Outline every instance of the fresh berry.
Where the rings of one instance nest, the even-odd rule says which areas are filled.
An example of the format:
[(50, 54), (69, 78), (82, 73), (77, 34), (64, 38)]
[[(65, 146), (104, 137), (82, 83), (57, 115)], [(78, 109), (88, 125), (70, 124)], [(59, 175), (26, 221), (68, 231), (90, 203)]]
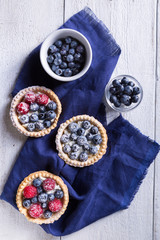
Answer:
[(67, 57), (67, 62), (72, 62), (74, 58), (73, 59), (73, 55), (69, 54)]
[(78, 153), (76, 152), (70, 152), (69, 157), (71, 158), (69, 159), (76, 160), (78, 157)]
[(122, 104), (123, 103), (125, 105), (127, 105), (129, 103), (131, 98), (129, 98), (131, 97), (127, 95), (123, 95), (120, 100)]
[(39, 106), (39, 110), (37, 110), (41, 113), (44, 113), (46, 111), (46, 107), (44, 105), (40, 105), (42, 106)]
[(47, 58), (47, 61), (49, 64), (53, 63), (54, 59), (53, 55), (49, 55)]
[(35, 123), (29, 123), (27, 126), (27, 130), (31, 132), (35, 130)]
[(30, 106), (30, 111), (34, 112), (39, 110), (39, 105), (36, 103), (31, 103)]
[(49, 53), (54, 53), (58, 51), (58, 49), (55, 45), (51, 45), (49, 48)]
[(83, 149), (86, 151), (89, 151), (90, 147), (90, 145), (86, 143), (86, 144), (83, 145)]
[(28, 209), (30, 207), (31, 203), (30, 199), (24, 199), (22, 205), (26, 208)]
[(57, 67), (54, 63), (51, 68), (54, 73), (59, 67), (57, 64)]
[(122, 81), (121, 79), (121, 84), (127, 85), (129, 82), (129, 80), (125, 77), (123, 77)]
[(78, 44), (78, 42), (74, 40), (73, 40), (70, 45), (72, 49), (73, 48), (76, 48)]
[(67, 63), (66, 62), (62, 62), (61, 66), (60, 64), (61, 69), (66, 69), (67, 67)]
[(44, 209), (47, 208), (47, 204), (48, 206), (47, 202), (43, 202), (45, 203), (41, 203), (41, 207)]
[(83, 121), (82, 123), (82, 127), (85, 129), (89, 129), (91, 125), (89, 121), (85, 120), (87, 121)]
[(46, 115), (45, 113), (39, 113), (38, 116), (39, 120), (44, 120)]
[(70, 44), (72, 40), (71, 37), (66, 37), (65, 40), (66, 44)]
[(48, 178), (44, 180), (43, 183), (43, 188), (45, 191), (49, 191), (54, 189), (55, 187), (55, 180), (50, 178)]
[(61, 137), (61, 139), (60, 139), (62, 143), (67, 143), (69, 140), (69, 136), (65, 134), (64, 133)]
[(56, 190), (54, 194), (55, 198), (59, 199), (63, 198), (64, 194), (62, 190)]
[(73, 123), (70, 123), (68, 127), (69, 131), (73, 133), (77, 132), (77, 131), (79, 127), (77, 123), (71, 122)]
[(46, 193), (42, 193), (38, 195), (38, 201), (41, 203), (45, 203), (48, 199), (48, 194)]
[(63, 48), (60, 52), (60, 53), (62, 56), (67, 54), (67, 51), (64, 49)]
[(73, 62), (69, 62), (68, 65), (68, 67), (72, 69), (73, 68), (75, 67), (75, 63)]
[(76, 53), (74, 56), (75, 61), (80, 61), (80, 60), (82, 56), (80, 53)]
[(133, 95), (131, 99), (133, 103), (137, 103), (139, 99), (139, 96), (137, 95)]
[(27, 186), (24, 188), (23, 194), (25, 198), (32, 198), (36, 196), (37, 195), (37, 191), (36, 187), (35, 187), (31, 185)]
[(83, 162), (86, 161), (87, 161), (88, 157), (88, 154), (85, 152), (81, 152), (79, 156), (79, 160)]
[(59, 199), (55, 199), (51, 201), (50, 201), (48, 205), (49, 205), (49, 210), (52, 212), (56, 212), (60, 211), (63, 205), (62, 204), (61, 200)]
[(34, 218), (38, 218), (43, 214), (43, 210), (40, 204), (36, 203), (37, 204), (32, 204), (28, 212), (29, 212), (29, 215)]
[(46, 112), (46, 119), (50, 120), (55, 119), (56, 115), (56, 114), (53, 110), (49, 110), (51, 111)]
[(50, 201), (54, 200), (55, 197), (53, 193), (49, 193), (51, 194), (48, 194), (48, 200)]
[(57, 53), (54, 53), (54, 57), (57, 58), (61, 58), (61, 54), (59, 52), (55, 52)]
[(64, 72), (64, 76), (66, 77), (70, 77), (72, 74), (72, 73), (71, 69), (67, 68)]
[(69, 54), (74, 55), (75, 53), (75, 49), (74, 48), (70, 48), (69, 50)]
[(102, 138), (100, 134), (98, 134), (94, 136), (92, 140), (92, 142), (96, 145), (97, 145), (101, 144), (102, 140)]
[(24, 101), (29, 104), (35, 102), (36, 98), (36, 94), (33, 92), (29, 92), (27, 93), (26, 93), (24, 97)]
[(94, 136), (90, 133), (87, 133), (86, 137), (88, 141), (91, 141), (93, 137)]
[(76, 133), (72, 133), (70, 136), (70, 139), (73, 141), (77, 140), (77, 136), (78, 137)]
[(45, 128), (49, 128), (51, 125), (51, 121), (47, 120), (46, 119), (43, 123), (43, 124)]
[(69, 144), (65, 144), (63, 147), (63, 152), (68, 153), (71, 151), (71, 148)]
[(61, 76), (63, 74), (63, 70), (59, 68), (54, 72), (59, 76)]
[(32, 199), (31, 197), (31, 203), (37, 203), (38, 201), (37, 197), (33, 197)]
[(114, 106), (116, 107), (120, 107), (121, 104), (119, 100), (117, 99), (118, 100), (114, 102)]
[(44, 126), (42, 122), (36, 122), (35, 125), (36, 130), (40, 131), (44, 129)]
[(112, 85), (115, 87), (122, 85), (121, 84), (119, 80), (115, 79), (114, 81), (113, 79)]
[(140, 88), (138, 87), (134, 87), (133, 90), (133, 95), (138, 95), (140, 92)]
[(44, 210), (43, 216), (44, 214), (44, 218), (48, 219), (49, 218), (52, 216), (52, 212), (48, 210), (46, 210), (45, 212)]
[(77, 52), (82, 53), (84, 52), (84, 47), (82, 45), (78, 45), (76, 49)]
[(79, 151), (80, 148), (79, 145), (75, 144), (74, 143), (71, 147), (72, 152), (76, 152)]
[(85, 132), (84, 128), (79, 128), (77, 131), (77, 135), (81, 136), (85, 134)]
[(77, 139), (77, 144), (81, 146), (85, 144), (86, 142), (87, 144), (87, 140), (85, 136), (79, 136)]
[(98, 132), (98, 127), (94, 126), (92, 126), (90, 130), (91, 133), (93, 134), (97, 134)]
[(49, 97), (45, 94), (40, 93), (37, 97), (36, 100), (37, 103), (41, 105), (46, 105), (48, 103)]
[(61, 48), (62, 44), (62, 41), (60, 40), (58, 40), (55, 42), (55, 46), (59, 48)]
[(117, 102), (118, 99), (117, 98), (115, 95), (110, 95), (110, 102), (113, 103)]
[(39, 194), (43, 192), (43, 188), (40, 186), (38, 187), (37, 188), (37, 193)]
[(127, 85), (126, 87), (125, 85), (124, 92), (124, 93), (128, 95), (132, 95), (133, 89), (131, 86)]
[(132, 87), (136, 86), (135, 85), (131, 80), (129, 83), (128, 81), (128, 85)]
[(67, 44), (63, 44), (62, 47), (62, 49), (68, 51), (69, 49), (69, 45)]
[[(115, 94), (119, 93), (118, 94), (123, 92), (125, 89), (125, 87), (124, 86), (120, 84), (120, 85), (116, 87), (116, 88), (117, 93)], [(129, 86), (128, 85), (128, 87), (129, 87)]]
[(24, 124), (29, 122), (29, 116), (27, 115), (22, 115), (19, 117), (19, 121), (23, 124)]
[(95, 146), (91, 146), (89, 151), (90, 151), (91, 154), (96, 154), (98, 152), (98, 148)]
[(20, 102), (17, 106), (17, 112), (20, 114), (27, 114), (29, 111), (29, 104), (28, 104), (24, 102)]
[(39, 120), (38, 115), (39, 114), (34, 113), (32, 114), (31, 114), (29, 118), (31, 122), (37, 122)]
[(41, 186), (42, 182), (43, 181), (39, 178), (35, 178), (33, 181), (33, 186), (37, 187)]
[(118, 91), (117, 91), (116, 87), (110, 87), (109, 92), (114, 95), (117, 94)]

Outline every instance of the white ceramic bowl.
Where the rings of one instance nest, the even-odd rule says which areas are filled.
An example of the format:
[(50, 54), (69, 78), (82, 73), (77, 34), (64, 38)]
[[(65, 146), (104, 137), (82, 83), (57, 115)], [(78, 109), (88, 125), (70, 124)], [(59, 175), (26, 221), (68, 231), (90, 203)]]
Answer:
[[(53, 32), (48, 36), (42, 44), (40, 51), (40, 60), (43, 67), (46, 72), (53, 78), (60, 81), (72, 81), (77, 79), (81, 77), (86, 73), (90, 66), (92, 61), (92, 50), (90, 44), (84, 35), (83, 35), (79, 32), (72, 29), (61, 29)], [(86, 57), (84, 66), (82, 70), (77, 74), (73, 76), (69, 77), (59, 76), (54, 73), (51, 69), (47, 61), (47, 53), (49, 48), (56, 40), (67, 37), (68, 36), (70, 36), (76, 39), (84, 45), (86, 52)]]

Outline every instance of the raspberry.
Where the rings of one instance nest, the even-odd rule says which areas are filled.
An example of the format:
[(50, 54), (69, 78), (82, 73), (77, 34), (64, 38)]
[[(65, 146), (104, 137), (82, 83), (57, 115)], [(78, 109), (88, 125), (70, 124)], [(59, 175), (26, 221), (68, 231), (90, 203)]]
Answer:
[(38, 218), (43, 214), (43, 210), (40, 204), (32, 204), (29, 210), (29, 215), (34, 218)]
[(29, 92), (25, 94), (24, 99), (25, 102), (30, 104), (31, 103), (35, 102), (36, 98), (36, 94), (33, 92)]
[(17, 112), (20, 114), (27, 114), (29, 111), (29, 105), (28, 104), (24, 102), (20, 102), (17, 106)]
[(62, 204), (61, 200), (59, 199), (55, 199), (49, 202), (49, 210), (52, 212), (56, 212), (60, 211), (63, 205)]
[(51, 179), (52, 178), (48, 178), (44, 180), (43, 183), (43, 188), (45, 191), (49, 191), (54, 189), (55, 187), (55, 180)]
[(26, 187), (25, 186), (23, 193), (24, 197), (27, 198), (32, 198), (36, 196), (37, 195), (37, 191), (36, 187), (35, 187), (31, 185)]
[(49, 97), (45, 94), (38, 94), (37, 99), (36, 97), (36, 102), (41, 105), (46, 105), (48, 103)]

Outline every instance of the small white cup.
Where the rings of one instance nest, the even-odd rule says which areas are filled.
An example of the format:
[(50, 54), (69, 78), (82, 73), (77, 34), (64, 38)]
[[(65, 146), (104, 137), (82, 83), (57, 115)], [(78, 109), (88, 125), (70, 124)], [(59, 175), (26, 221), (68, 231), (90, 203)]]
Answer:
[[(84, 35), (77, 31), (72, 29), (61, 29), (53, 32), (48, 36), (42, 44), (40, 51), (40, 60), (43, 67), (46, 72), (53, 78), (60, 81), (64, 81), (66, 82), (75, 80), (83, 76), (88, 70), (91, 64), (92, 60), (92, 50), (89, 42)], [(50, 46), (59, 39), (67, 37), (68, 36), (70, 36), (76, 39), (81, 43), (84, 45), (86, 52), (86, 57), (84, 66), (82, 70), (77, 74), (73, 76), (69, 77), (59, 76), (54, 73), (51, 69), (47, 61), (47, 57), (48, 55), (47, 53)]]

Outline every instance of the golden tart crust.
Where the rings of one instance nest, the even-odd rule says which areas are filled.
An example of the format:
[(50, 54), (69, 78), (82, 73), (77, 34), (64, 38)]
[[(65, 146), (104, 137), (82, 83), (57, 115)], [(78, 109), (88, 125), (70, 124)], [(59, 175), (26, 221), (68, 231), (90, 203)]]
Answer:
[[(18, 92), (11, 102), (10, 115), (11, 120), (14, 127), (21, 133), (27, 136), (34, 137), (40, 137), (50, 133), (57, 125), (58, 120), (60, 115), (62, 111), (62, 107), (59, 99), (57, 95), (51, 90), (45, 87), (41, 86), (33, 86), (24, 89)], [(56, 114), (56, 118), (54, 120), (52, 124), (49, 128), (44, 129), (40, 131), (35, 131), (31, 132), (24, 128), (22, 124), (20, 124), (16, 110), (17, 105), (21, 102), (27, 92), (29, 92), (32, 91), (36, 93), (40, 92), (45, 94), (52, 100), (57, 104)]]
[[(107, 147), (107, 143), (108, 139), (106, 131), (102, 124), (96, 119), (92, 116), (84, 115), (77, 115), (79, 116), (75, 116), (68, 120), (64, 123), (61, 124), (58, 130), (56, 137), (56, 149), (58, 150), (58, 154), (61, 159), (62, 159), (68, 164), (75, 167), (82, 167), (89, 166), (93, 164), (102, 158), (102, 157), (106, 152)], [(95, 155), (91, 154), (89, 156), (87, 160), (88, 161), (82, 162), (77, 160), (73, 160), (69, 158), (68, 154), (64, 153), (62, 149), (62, 145), (60, 140), (62, 135), (63, 135), (64, 131), (68, 126), (71, 122), (74, 122), (82, 121), (87, 120), (91, 122), (90, 123), (98, 127), (100, 133), (102, 138), (102, 142), (98, 151)]]
[[(26, 177), (21, 183), (18, 188), (16, 198), (16, 203), (19, 210), (22, 214), (24, 214), (28, 221), (39, 224), (47, 224), (52, 223), (60, 218), (64, 213), (68, 205), (69, 199), (69, 195), (67, 186), (66, 186), (61, 178), (53, 174), (46, 171), (37, 171), (39, 172), (35, 172)], [(63, 200), (63, 205), (62, 209), (58, 212), (54, 213), (51, 217), (47, 219), (43, 218), (32, 218), (28, 213), (28, 209), (24, 208), (22, 204), (23, 196), (23, 191), (26, 186), (30, 185), (35, 178), (39, 178), (37, 177), (50, 178), (54, 179), (59, 186), (60, 186), (63, 191), (64, 195)]]

